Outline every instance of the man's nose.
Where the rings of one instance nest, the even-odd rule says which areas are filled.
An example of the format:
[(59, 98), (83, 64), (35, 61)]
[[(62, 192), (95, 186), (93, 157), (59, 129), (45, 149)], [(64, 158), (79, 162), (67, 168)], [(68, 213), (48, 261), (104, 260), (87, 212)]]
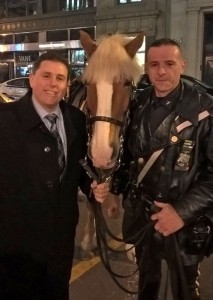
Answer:
[(163, 66), (159, 66), (158, 71), (159, 75), (160, 73), (161, 75), (166, 73), (165, 67)]
[(50, 81), (49, 81), (52, 86), (55, 86), (57, 83), (56, 77), (52, 76), (51, 78), (50, 76)]

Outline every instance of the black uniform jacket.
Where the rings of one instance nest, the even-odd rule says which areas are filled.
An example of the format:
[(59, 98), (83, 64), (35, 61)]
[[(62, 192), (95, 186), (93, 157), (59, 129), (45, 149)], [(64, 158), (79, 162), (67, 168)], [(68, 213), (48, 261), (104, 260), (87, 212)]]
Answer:
[[(165, 201), (171, 203), (175, 208), (186, 224), (201, 215), (207, 215), (213, 222), (213, 99), (211, 96), (185, 84), (181, 84), (181, 91), (180, 96), (173, 109), (155, 131), (151, 134), (149, 116), (151, 104), (151, 99), (152, 88), (142, 91), (138, 96), (132, 108), (132, 115), (127, 139), (128, 143), (129, 154), (134, 162), (131, 172), (131, 177), (136, 181), (140, 171), (153, 152), (163, 148), (164, 150), (160, 156), (149, 170), (140, 184), (141, 197), (146, 198), (150, 201), (156, 200), (159, 193), (163, 196), (160, 201)], [(124, 185), (121, 185), (119, 189), (119, 181), (123, 180), (120, 172), (115, 177), (115, 183), (114, 190), (121, 191)], [(189, 121), (192, 125), (177, 133), (177, 126), (185, 121)], [(206, 110), (211, 114), (202, 120), (198, 120), (199, 113)], [(139, 158), (143, 158), (144, 162), (141, 164), (137, 163)], [(181, 158), (185, 158), (185, 164), (181, 165)]]
[(67, 170), (61, 183), (59, 179), (59, 171), (57, 161), (57, 142), (47, 129), (33, 107), (30, 93), (29, 93), (17, 102), (0, 105), (0, 220), (0, 256), (17, 254), (28, 255), (42, 261), (46, 261), (55, 257), (72, 260), (75, 232), (79, 216), (77, 201), (78, 186), (83, 186), (86, 176), (79, 164), (79, 159), (85, 156), (86, 148), (86, 141), (85, 118), (84, 114), (74, 107), (61, 100), (60, 107), (63, 115), (67, 141)]

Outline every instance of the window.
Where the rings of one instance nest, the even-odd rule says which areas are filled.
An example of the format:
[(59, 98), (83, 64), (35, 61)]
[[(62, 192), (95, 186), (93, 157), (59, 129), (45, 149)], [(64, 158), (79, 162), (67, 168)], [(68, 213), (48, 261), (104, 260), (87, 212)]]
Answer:
[(27, 85), (25, 78), (20, 78), (18, 79), (14, 79), (10, 81), (7, 82), (7, 86), (10, 87), (24, 87), (29, 86), (29, 84)]
[(74, 10), (83, 9), (89, 7), (93, 7), (94, 5), (94, 0), (59, 0), (59, 9), (62, 10), (68, 11), (70, 10)]
[(85, 57), (84, 54), (84, 50), (78, 49), (75, 50), (73, 50), (72, 53), (72, 57), (71, 61), (73, 65), (80, 65), (82, 66), (83, 64), (83, 67), (85, 62), (84, 61)]
[(70, 29), (70, 40), (79, 40), (80, 38), (80, 36), (79, 31), (82, 30), (86, 32), (90, 35), (92, 39), (95, 39), (95, 27), (83, 27), (85, 28), (80, 28)]
[(83, 9), (90, 7), (96, 7), (96, 0), (0, 0), (0, 18), (14, 18), (33, 15), (41, 13), (51, 13), (59, 11), (67, 11)]
[[(35, 0), (3, 0), (5, 1), (1, 1), (1, 13), (2, 17), (11, 18), (15, 17), (19, 17), (31, 15), (36, 14), (37, 5), (37, 1)], [(4, 8), (2, 12), (2, 7)], [(2, 14), (3, 12), (3, 16)]]
[(85, 54), (83, 49), (73, 49), (75, 50), (71, 50), (71, 71), (70, 78), (72, 79), (76, 77), (76, 76), (80, 76), (83, 72), (85, 65)]
[(1, 35), (0, 36), (0, 44), (13, 44), (13, 35), (12, 34), (8, 34), (8, 35), (3, 34)]
[(117, 0), (117, 4), (124, 4), (129, 3), (140, 2), (143, 0)]
[(212, 85), (213, 85), (213, 14), (207, 14), (205, 15), (204, 30), (204, 36), (203, 55), (203, 59), (202, 76), (202, 80), (206, 83)]
[(68, 31), (66, 30), (56, 30), (52, 31), (47, 31), (47, 42), (58, 41), (64, 41), (68, 40)]
[(25, 33), (15, 34), (15, 42), (16, 44), (21, 43), (37, 43), (39, 39), (38, 36), (38, 32), (34, 32), (30, 33)]

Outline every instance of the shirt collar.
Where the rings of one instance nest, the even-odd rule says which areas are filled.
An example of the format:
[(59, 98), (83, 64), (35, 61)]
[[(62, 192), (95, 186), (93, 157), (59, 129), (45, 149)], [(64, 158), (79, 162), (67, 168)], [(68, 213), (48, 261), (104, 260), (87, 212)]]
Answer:
[(45, 118), (46, 115), (51, 113), (55, 113), (58, 117), (60, 121), (62, 117), (61, 109), (60, 111), (59, 103), (56, 107), (55, 107), (53, 111), (50, 112), (44, 109), (35, 98), (36, 97), (32, 96), (32, 102), (34, 107), (36, 111), (40, 117), (41, 119)]
[(153, 90), (152, 99), (152, 103), (155, 107), (156, 108), (162, 106), (169, 110), (171, 110), (173, 105), (172, 105), (175, 99), (176, 99), (180, 92), (180, 83), (174, 90), (170, 92), (167, 96), (163, 97), (157, 97), (154, 91)]

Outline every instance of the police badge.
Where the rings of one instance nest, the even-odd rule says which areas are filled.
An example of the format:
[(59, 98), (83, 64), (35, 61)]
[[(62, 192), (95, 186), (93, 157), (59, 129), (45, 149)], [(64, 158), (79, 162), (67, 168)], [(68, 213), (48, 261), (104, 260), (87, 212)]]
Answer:
[(192, 154), (192, 151), (195, 144), (195, 142), (190, 140), (185, 140), (182, 146), (181, 152), (180, 153), (176, 161), (175, 168), (175, 170), (184, 171), (188, 171), (190, 166), (190, 162)]

